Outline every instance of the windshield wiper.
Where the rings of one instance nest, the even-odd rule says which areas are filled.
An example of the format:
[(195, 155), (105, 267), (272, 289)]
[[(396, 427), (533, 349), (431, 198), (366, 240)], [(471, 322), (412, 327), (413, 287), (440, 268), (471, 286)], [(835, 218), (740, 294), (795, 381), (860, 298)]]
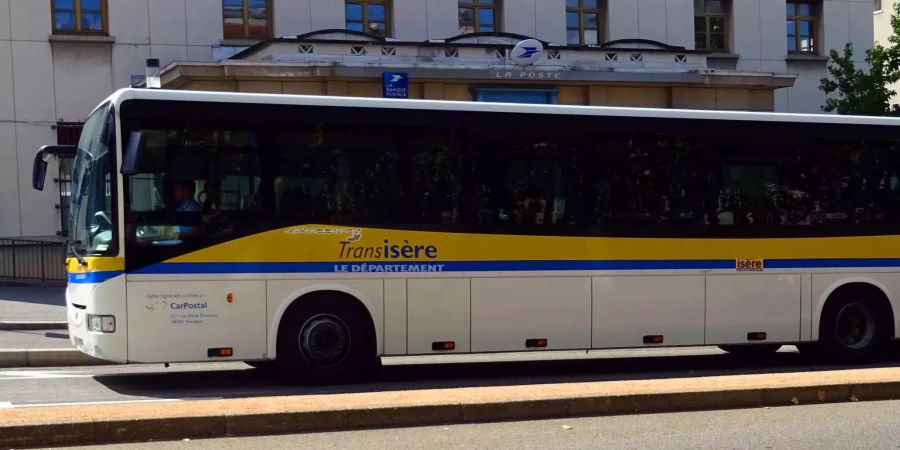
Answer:
[(83, 266), (87, 266), (88, 264), (76, 248), (75, 245), (80, 245), (82, 241), (78, 240), (74, 241), (66, 240), (66, 244), (69, 250), (77, 260), (79, 264)]

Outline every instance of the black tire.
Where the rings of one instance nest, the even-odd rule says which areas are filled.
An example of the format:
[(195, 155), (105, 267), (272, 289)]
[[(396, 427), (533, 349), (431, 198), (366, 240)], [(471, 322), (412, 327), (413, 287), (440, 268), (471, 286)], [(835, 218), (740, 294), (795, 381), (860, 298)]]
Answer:
[(288, 381), (306, 384), (341, 384), (356, 381), (374, 374), (377, 364), (374, 330), (367, 311), (350, 297), (340, 294), (314, 294), (300, 300), (289, 308), (282, 319), (278, 334), (277, 349), (278, 368)]
[(781, 348), (781, 344), (748, 344), (746, 345), (722, 345), (718, 346), (721, 350), (725, 351), (734, 356), (749, 358), (758, 358), (771, 356)]
[(841, 364), (856, 364), (870, 362), (878, 359), (887, 347), (891, 333), (890, 310), (885, 310), (883, 299), (876, 290), (858, 287), (848, 287), (836, 292), (823, 308), (820, 324), (819, 341), (815, 349), (819, 357), (829, 362)]

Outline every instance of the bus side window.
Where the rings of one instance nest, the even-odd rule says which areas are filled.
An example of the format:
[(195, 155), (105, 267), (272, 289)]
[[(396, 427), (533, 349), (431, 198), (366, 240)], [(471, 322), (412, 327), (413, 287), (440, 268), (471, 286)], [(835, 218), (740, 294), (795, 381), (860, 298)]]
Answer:
[(130, 209), (137, 212), (158, 211), (164, 210), (166, 205), (163, 193), (164, 190), (163, 185), (164, 181), (162, 175), (158, 174), (135, 174), (128, 177), (129, 195), (129, 201)]

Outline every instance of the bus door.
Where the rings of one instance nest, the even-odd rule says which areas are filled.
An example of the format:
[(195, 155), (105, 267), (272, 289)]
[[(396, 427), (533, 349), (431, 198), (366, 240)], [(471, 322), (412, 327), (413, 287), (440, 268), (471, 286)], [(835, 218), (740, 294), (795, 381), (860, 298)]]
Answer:
[(236, 359), (264, 359), (266, 350), (265, 285), (261, 274), (240, 263), (253, 255), (253, 247), (224, 253), (217, 248), (239, 237), (253, 234), (254, 201), (260, 182), (252, 133), (217, 129), (212, 125), (195, 129), (163, 122), (133, 133), (124, 160), (132, 163), (123, 168), (126, 198), (125, 211), (129, 360), (136, 362), (179, 362)]

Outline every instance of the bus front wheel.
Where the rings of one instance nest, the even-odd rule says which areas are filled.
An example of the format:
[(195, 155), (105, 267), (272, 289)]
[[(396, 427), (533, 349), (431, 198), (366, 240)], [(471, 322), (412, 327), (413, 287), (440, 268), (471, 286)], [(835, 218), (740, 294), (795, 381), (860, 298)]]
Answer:
[(292, 305), (283, 318), (279, 327), (277, 360), (282, 373), (291, 380), (307, 384), (336, 384), (352, 382), (372, 373), (377, 364), (373, 326), (364, 307), (341, 295), (313, 295)]

